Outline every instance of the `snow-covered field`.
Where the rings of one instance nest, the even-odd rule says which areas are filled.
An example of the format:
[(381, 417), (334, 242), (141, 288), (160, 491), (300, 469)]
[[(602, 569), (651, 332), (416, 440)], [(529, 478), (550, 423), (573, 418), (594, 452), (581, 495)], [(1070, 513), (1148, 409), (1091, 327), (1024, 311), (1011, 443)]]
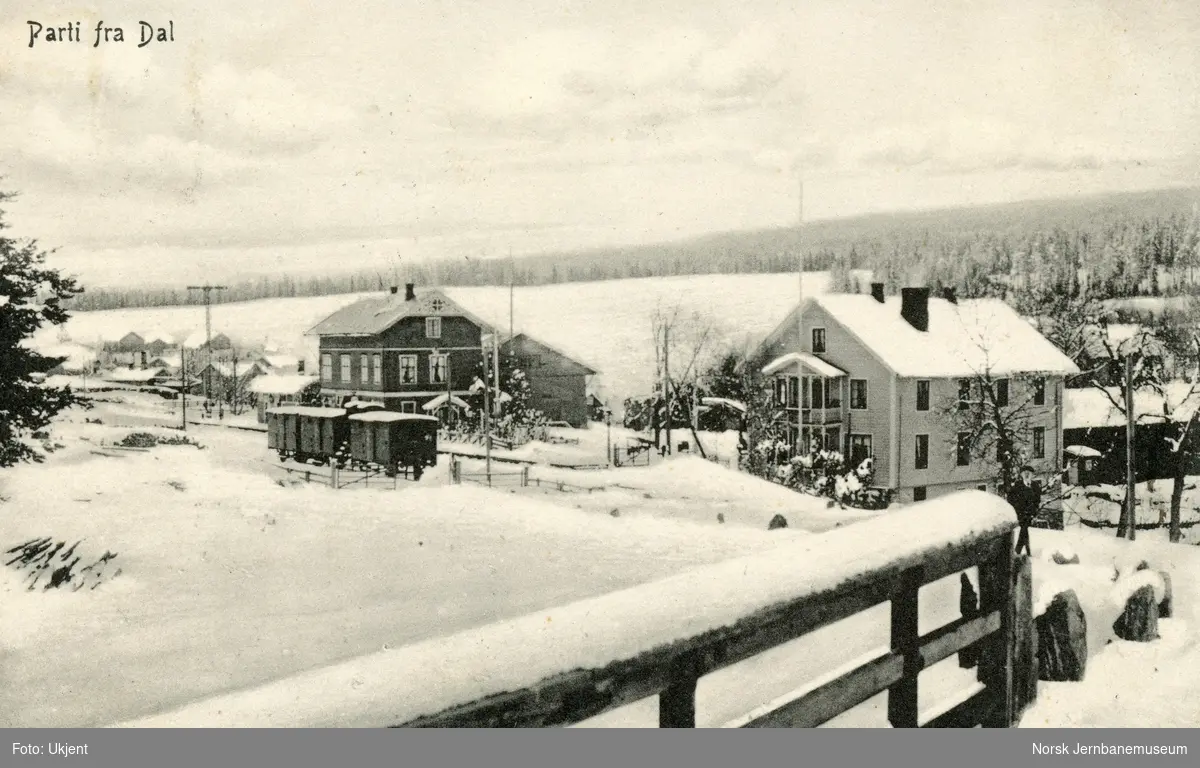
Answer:
[[(678, 308), (680, 338), (690, 329), (696, 316), (713, 325), (713, 342), (743, 343), (747, 337), (760, 338), (774, 328), (795, 305), (798, 293), (796, 274), (758, 274), (667, 277), (519, 287), (514, 290), (514, 328), (560, 349), (601, 372), (596, 383), (616, 407), (625, 397), (647, 393), (654, 373), (652, 317), (658, 309), (670, 314)], [(259, 344), (271, 341), (315, 359), (315, 340), (302, 335), (331, 313), (370, 293), (318, 297), (263, 300), (214, 306), (212, 327), (242, 344)], [(118, 337), (132, 330), (140, 333), (163, 332), (176, 336), (187, 335), (204, 326), (203, 306), (100, 311), (74, 314), (64, 331), (75, 343), (95, 343), (98, 339)], [(450, 287), (445, 292), (471, 312), (506, 332), (509, 326), (509, 291), (507, 287)], [(825, 291), (828, 281), (827, 273), (807, 273), (804, 282), (805, 294)], [(42, 344), (55, 344), (58, 329), (51, 329), (37, 340)]]
[[(43, 535), (74, 543), (90, 558), (111, 549), (123, 573), (92, 591), (26, 591), (21, 572), (0, 566), (0, 727), (104, 725), (168, 711), (220, 694), (248, 690), (392, 649), (522, 617), (559, 614), (575, 603), (647, 582), (686, 575), (692, 569), (746, 556), (778, 560), (783, 546), (799, 560), (820, 560), (828, 535), (846, 538), (871, 515), (838, 509), (696, 457), (677, 457), (645, 467), (583, 472), (535, 466), (530, 475), (548, 486), (510, 487), (448, 486), (445, 462), (416, 484), (339, 490), (287, 480), (261, 434), (210, 426), (188, 429), (206, 448), (160, 446), (144, 452), (117, 453), (109, 446), (134, 429), (179, 434), (156, 426), (175, 405), (144, 394), (106, 393), (92, 412), (72, 412), (53, 430), (61, 448), (44, 463), (0, 473), (0, 549)], [(1042, 683), (1041, 700), (1022, 725), (1199, 725), (1200, 655), (1196, 586), (1200, 581), (1200, 549), (1166, 544), (1161, 531), (1145, 532), (1135, 544), (1115, 539), (1111, 532), (1079, 527), (1063, 532), (1033, 532), (1035, 587), (1043, 604), (1057, 588), (1075, 588), (1088, 611), (1093, 657), (1084, 683)], [(887, 644), (888, 610), (883, 605), (703, 679), (698, 690), (698, 720), (704, 727), (737, 724), (747, 713)], [(1177, 614), (1160, 622), (1162, 639), (1147, 645), (1112, 640), (1109, 628), (1129, 583), (1111, 581), (1141, 559), (1171, 572)], [(950, 659), (922, 674), (922, 707), (929, 707), (972, 686), (974, 676)], [(958, 581), (953, 577), (922, 590), (921, 631), (958, 618)], [(585, 726), (654, 726), (658, 719), (652, 698), (588, 721)], [(830, 726), (885, 725), (886, 708), (882, 694), (836, 719)], [(1057, 549), (1080, 554), (1078, 566), (1055, 566), (1049, 558)], [(788, 530), (767, 532), (765, 523), (777, 512), (789, 519)], [(555, 480), (599, 490), (557, 491)]]

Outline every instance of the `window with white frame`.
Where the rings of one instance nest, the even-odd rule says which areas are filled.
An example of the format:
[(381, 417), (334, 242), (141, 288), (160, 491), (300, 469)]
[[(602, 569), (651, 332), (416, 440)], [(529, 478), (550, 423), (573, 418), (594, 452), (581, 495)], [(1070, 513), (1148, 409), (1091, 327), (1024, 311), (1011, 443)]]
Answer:
[(351, 383), (351, 355), (347, 354), (342, 354), (340, 357), (340, 381), (343, 383)]
[(863, 461), (872, 456), (872, 435), (868, 434), (851, 434), (849, 437), (849, 443), (850, 465), (856, 467)]
[(448, 379), (448, 354), (443, 353), (439, 354), (431, 354), (429, 358), (429, 382), (432, 384), (445, 384)]
[(367, 384), (370, 380), (369, 356), (366, 354), (361, 354), (359, 362), (359, 377), (360, 383)]
[(812, 343), (812, 350), (813, 354), (826, 353), (826, 330), (823, 328), (813, 328), (811, 333)]
[(857, 410), (863, 410), (867, 409), (867, 381), (864, 379), (850, 379), (850, 397), (849, 408)]
[(401, 354), (399, 357), (399, 383), (403, 385), (417, 384), (417, 356), (409, 354)]
[(788, 396), (787, 405), (791, 408), (796, 408), (799, 404), (799, 397), (800, 377), (789, 377), (788, 382)]
[(785, 377), (779, 376), (781, 377), (776, 377), (774, 384), (775, 392), (775, 404), (779, 406), (784, 406), (786, 403), (787, 381)]
[(971, 455), (971, 434), (968, 432), (959, 432), (957, 436), (956, 455), (956, 466), (969, 466)]
[(1032, 431), (1032, 437), (1033, 441), (1032, 452), (1034, 458), (1045, 458), (1046, 452), (1046, 431), (1045, 427), (1034, 427)]
[(916, 397), (916, 411), (930, 411), (930, 380), (918, 380), (916, 383), (917, 388)]
[(332, 354), (323, 354), (321, 357), (321, 380), (325, 383), (331, 383), (333, 376), (333, 369)]
[(373, 383), (377, 385), (382, 385), (382, 354), (373, 354)]
[(441, 338), (442, 332), (442, 318), (438, 317), (426, 317), (426, 337), (433, 339)]
[(995, 395), (996, 405), (999, 407), (1007, 407), (1009, 404), (1009, 379), (998, 379), (996, 382)]
[(1046, 401), (1046, 380), (1043, 378), (1036, 378), (1033, 382), (1033, 404), (1039, 406), (1045, 405)]
[(919, 434), (915, 436), (915, 457), (914, 468), (920, 470), (929, 468), (929, 434)]
[(401, 412), (406, 413), (416, 413), (416, 403), (412, 401), (404, 401), (401, 405)]

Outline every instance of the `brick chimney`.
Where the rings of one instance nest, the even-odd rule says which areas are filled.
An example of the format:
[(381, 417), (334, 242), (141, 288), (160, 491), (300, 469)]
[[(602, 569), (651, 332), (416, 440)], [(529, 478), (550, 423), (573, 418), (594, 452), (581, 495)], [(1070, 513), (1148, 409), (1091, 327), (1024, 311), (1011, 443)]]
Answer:
[(301, 357), (297, 362), (297, 373), (301, 374), (305, 373), (305, 360)]
[(391, 286), (390, 289), (390, 293), (395, 296), (398, 292), (398, 286)]
[(415, 290), (415, 283), (406, 283), (405, 288), (406, 288), (405, 301), (412, 301), (416, 299)]
[(953, 287), (944, 287), (942, 293), (945, 300), (952, 304), (957, 304), (957, 300), (956, 289)]
[(885, 284), (880, 282), (873, 282), (871, 285), (871, 294), (874, 299), (880, 303), (885, 303), (885, 293), (884, 295)]
[(919, 331), (927, 332), (929, 323), (928, 302), (931, 290), (927, 287), (901, 288), (902, 305), (901, 310), (901, 316), (914, 328)]

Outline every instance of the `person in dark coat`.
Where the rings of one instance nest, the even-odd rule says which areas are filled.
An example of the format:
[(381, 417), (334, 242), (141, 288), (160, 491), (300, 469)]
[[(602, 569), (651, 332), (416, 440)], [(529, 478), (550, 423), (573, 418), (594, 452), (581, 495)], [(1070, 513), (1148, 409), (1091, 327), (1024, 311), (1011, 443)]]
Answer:
[(1032, 486), (1033, 470), (1030, 466), (1022, 466), (1020, 473), (1020, 480), (1009, 492), (1007, 501), (1015, 510), (1019, 527), (1019, 533), (1015, 551), (1020, 554), (1023, 548), (1026, 554), (1030, 554), (1029, 528), (1037, 514), (1040, 507), (1040, 492)]

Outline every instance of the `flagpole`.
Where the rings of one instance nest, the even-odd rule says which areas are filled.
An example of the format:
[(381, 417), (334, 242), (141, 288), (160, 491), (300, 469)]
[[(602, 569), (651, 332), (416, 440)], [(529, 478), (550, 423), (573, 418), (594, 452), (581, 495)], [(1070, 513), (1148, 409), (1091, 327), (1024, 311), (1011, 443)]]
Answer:
[[(803, 349), (803, 324), (799, 308), (803, 303), (804, 296), (803, 283), (805, 265), (804, 244), (802, 234), (799, 238), (798, 259), (798, 308), (797, 313), (798, 349)], [(799, 194), (798, 213), (798, 235), (803, 232), (804, 216), (803, 210), (804, 204), (804, 186), (802, 175), (799, 180), (798, 190)]]

